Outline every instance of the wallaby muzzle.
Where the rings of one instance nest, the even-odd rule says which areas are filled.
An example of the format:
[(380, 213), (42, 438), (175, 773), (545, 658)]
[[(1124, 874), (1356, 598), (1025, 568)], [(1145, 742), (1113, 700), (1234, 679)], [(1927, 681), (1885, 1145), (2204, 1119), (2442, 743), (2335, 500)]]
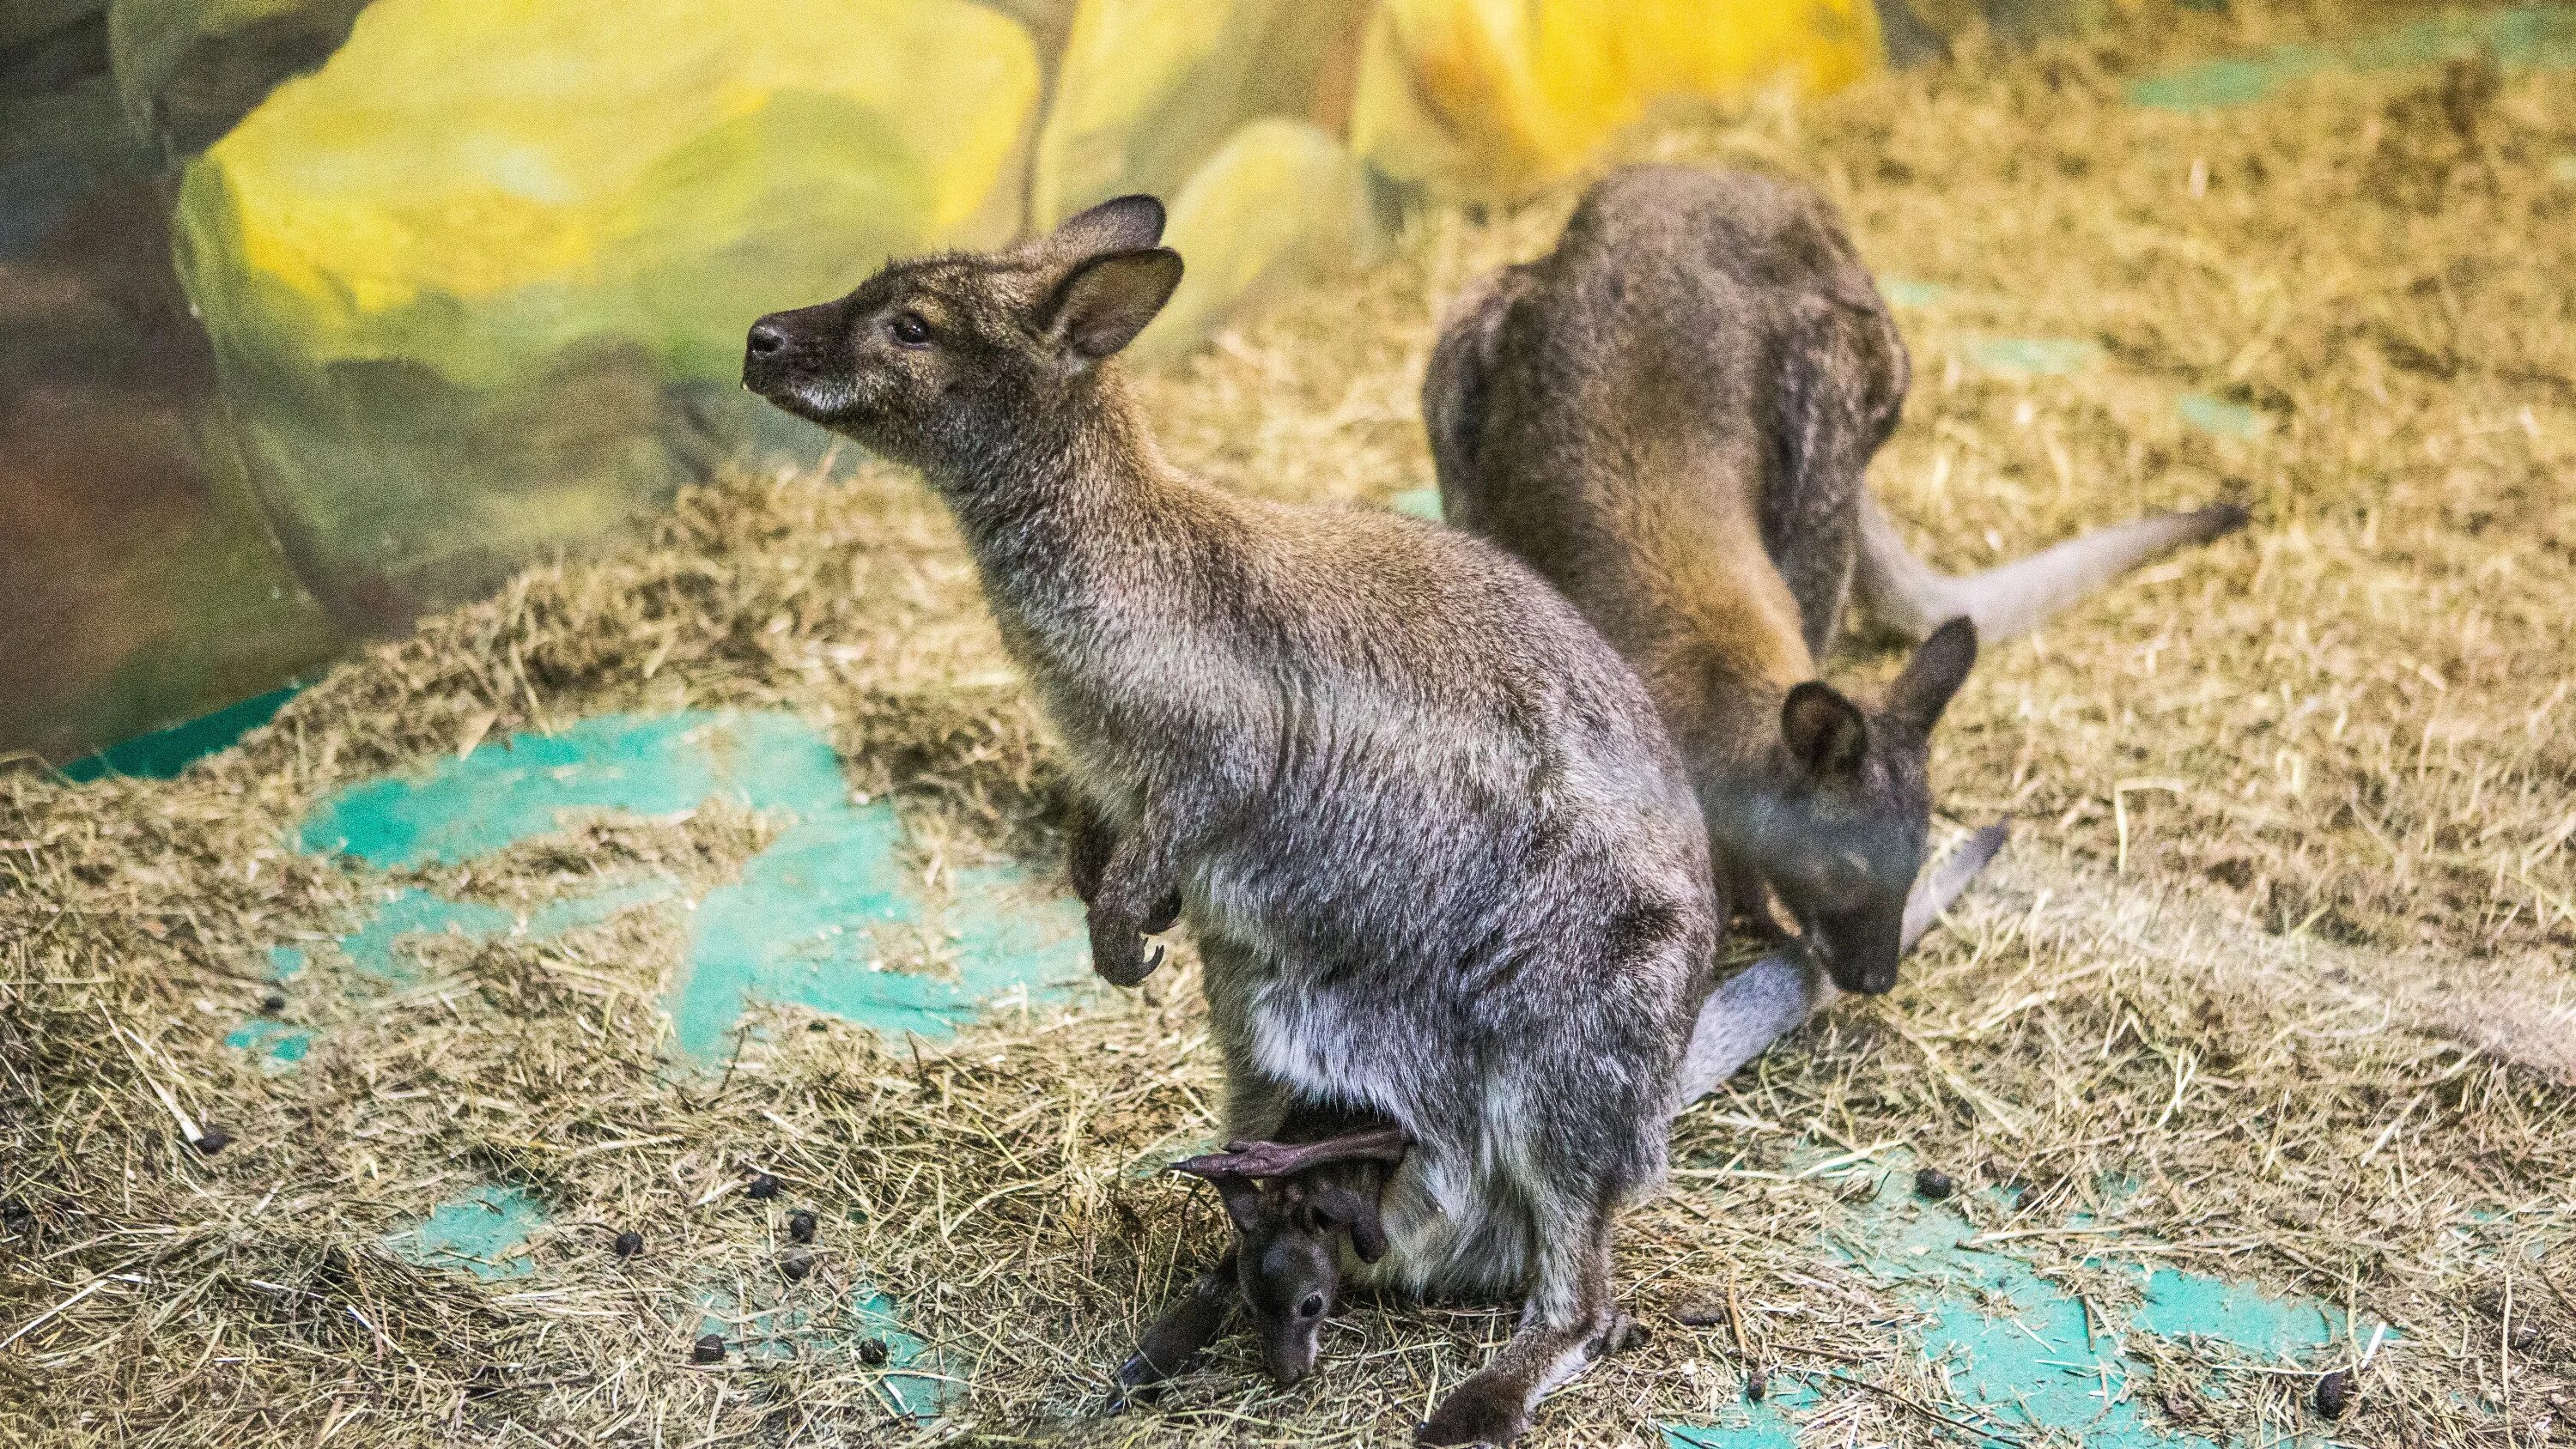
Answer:
[(839, 303), (828, 303), (770, 314), (756, 321), (747, 334), (742, 379), (744, 387), (784, 410), (814, 422), (827, 422), (838, 408), (821, 383), (837, 371), (837, 360), (831, 355), (842, 330)]

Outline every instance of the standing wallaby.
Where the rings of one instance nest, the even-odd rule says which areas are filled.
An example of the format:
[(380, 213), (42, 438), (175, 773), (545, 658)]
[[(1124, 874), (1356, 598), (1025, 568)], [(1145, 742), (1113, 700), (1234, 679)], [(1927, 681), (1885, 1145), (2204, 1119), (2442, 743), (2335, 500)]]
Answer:
[(1118, 982), (1151, 970), (1142, 937), (1175, 902), (1198, 936), (1230, 1136), (1272, 1138), (1295, 1104), (1373, 1112), (1413, 1142), (1381, 1198), (1388, 1251), (1371, 1274), (1408, 1290), (1527, 1294), (1521, 1327), (1492, 1363), (1452, 1391), (1421, 1431), (1430, 1444), (1503, 1444), (1524, 1431), (1531, 1404), (1619, 1337), (1608, 1269), (1616, 1210), (1663, 1174), (1675, 1071), (1711, 981), (1717, 929), (1705, 842), (1690, 784), (1633, 672), (1564, 599), (1499, 550), (1457, 532), (1379, 512), (1302, 510), (1236, 498), (1182, 476), (1160, 458), (1112, 360), (1169, 298), (1183, 264), (1159, 243), (1163, 208), (1137, 196), (1106, 203), (1013, 250), (893, 263), (842, 300), (763, 318), (749, 332), (744, 382), (772, 402), (920, 470), (954, 514), (1008, 646), (1059, 737), (1093, 834), (1090, 921), (1096, 969)]
[[(1908, 384), (1907, 356), (1888, 311), (1826, 202), (1806, 188), (1762, 177), (1661, 167), (1618, 171), (1586, 193), (1552, 253), (1484, 278), (1446, 323), (1424, 381), (1426, 418), (1447, 518), (1515, 552), (1563, 590), (1639, 671), (1696, 780), (1719, 876), (1734, 906), (1766, 922), (1763, 888), (1776, 892), (1843, 989), (1874, 993), (1894, 986), (1906, 897), (1920, 866), (1928, 827), (1927, 737), (1976, 658), (1978, 639), (2012, 633), (2161, 548), (2226, 532), (2244, 519), (2229, 507), (2139, 521), (1970, 580), (1948, 580), (1914, 562), (1864, 489), (1863, 469), (1894, 427)], [(1857, 574), (1864, 603), (1922, 644), (1872, 715), (1817, 678), (1817, 659), (1838, 630)]]

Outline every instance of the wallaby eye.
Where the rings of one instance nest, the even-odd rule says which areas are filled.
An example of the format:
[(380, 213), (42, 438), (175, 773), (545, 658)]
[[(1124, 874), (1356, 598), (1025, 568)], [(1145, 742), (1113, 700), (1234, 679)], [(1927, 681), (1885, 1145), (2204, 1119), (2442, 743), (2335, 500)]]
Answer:
[(1324, 1310), (1325, 1302), (1321, 1293), (1311, 1294), (1300, 1303), (1297, 1314), (1301, 1318), (1313, 1318), (1319, 1316)]
[(917, 347), (925, 345), (931, 340), (931, 328), (927, 321), (917, 312), (906, 311), (895, 317), (889, 325), (893, 337), (903, 345)]

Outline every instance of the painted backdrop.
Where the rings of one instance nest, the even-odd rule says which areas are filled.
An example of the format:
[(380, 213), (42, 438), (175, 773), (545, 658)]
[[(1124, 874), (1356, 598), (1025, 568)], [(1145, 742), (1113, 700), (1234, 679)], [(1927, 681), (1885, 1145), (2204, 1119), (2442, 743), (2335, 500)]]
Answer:
[[(892, 252), (998, 242), (1129, 189), (1167, 196), (1190, 279), (1142, 346), (1166, 354), (1193, 345), (1225, 310), (1287, 275), (1359, 253), (1414, 199), (1516, 193), (1560, 175), (1661, 96), (1847, 83), (1932, 33), (1902, 0), (768, 0), (6, 0), (0, 28), (0, 746), (59, 758), (271, 687), (348, 644), (487, 590), (531, 557), (615, 535), (685, 482), (747, 453), (814, 450), (819, 436), (751, 404), (732, 385), (749, 318), (846, 289)], [(1923, 6), (1945, 27), (1970, 6)]]

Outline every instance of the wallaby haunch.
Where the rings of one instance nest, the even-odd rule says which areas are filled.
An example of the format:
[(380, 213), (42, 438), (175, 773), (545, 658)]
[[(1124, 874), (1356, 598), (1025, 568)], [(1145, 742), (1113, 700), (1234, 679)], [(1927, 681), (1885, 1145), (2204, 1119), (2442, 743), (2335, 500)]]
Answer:
[[(1763, 886), (1776, 892), (1843, 989), (1878, 993), (1894, 985), (1904, 902), (1920, 866), (1930, 810), (1925, 768), (1929, 731), (1974, 662), (1978, 643), (2018, 631), (2157, 550), (2229, 531), (2245, 517), (2231, 506), (2152, 518), (2087, 537), (1971, 580), (1946, 579), (1913, 560), (1864, 488), (1863, 469), (1894, 427), (1908, 384), (1908, 358), (1887, 309), (1826, 202), (1801, 186), (1760, 177), (1657, 167), (1616, 172), (1586, 193), (1552, 253), (1485, 278), (1451, 314), (1427, 371), (1424, 403), (1446, 517), (1504, 545), (1560, 587), (1638, 669), (1696, 779), (1720, 879), (1734, 908), (1766, 921)], [(1815, 677), (1817, 661), (1838, 631), (1854, 585), (1880, 622), (1923, 642), (1873, 716)]]
[(1422, 1430), (1433, 1444), (1503, 1443), (1523, 1432), (1534, 1401), (1617, 1340), (1608, 1255), (1618, 1206), (1662, 1178), (1676, 1068), (1712, 979), (1716, 932), (1705, 837), (1689, 782), (1636, 675), (1564, 599), (1500, 551), (1460, 533), (1383, 513), (1301, 510), (1239, 499), (1181, 476), (1159, 457), (1110, 359), (1148, 323), (1179, 281), (1181, 258), (1158, 245), (1162, 207), (1142, 196), (1106, 203), (1011, 251), (897, 262), (839, 301), (765, 317), (749, 332), (744, 382), (774, 403), (921, 470), (955, 515), (1005, 639), (1057, 734), (1087, 812), (1094, 964), (1111, 981), (1137, 981), (1153, 967), (1142, 938), (1175, 902), (1198, 935), (1230, 1136), (1272, 1139), (1295, 1102), (1381, 1115), (1413, 1142), (1381, 1198), (1388, 1250), (1370, 1276), (1409, 1290), (1527, 1294), (1522, 1326), (1491, 1364), (1451, 1392)]
[[(1338, 1300), (1345, 1258), (1337, 1236), (1348, 1239), (1348, 1257), (1364, 1268), (1385, 1251), (1378, 1202), (1390, 1163), (1402, 1160), (1403, 1134), (1384, 1121), (1341, 1113), (1292, 1113), (1277, 1143), (1230, 1142), (1228, 1152), (1176, 1162), (1173, 1170), (1215, 1184), (1238, 1236), (1216, 1269), (1199, 1275), (1190, 1293), (1159, 1316), (1118, 1375), (1122, 1392), (1148, 1387), (1189, 1368), (1239, 1305), (1251, 1320), (1273, 1378), (1284, 1388), (1314, 1370), (1323, 1318)], [(1770, 953), (1723, 982), (1703, 1006), (1676, 1082), (1677, 1111), (1713, 1091), (1745, 1064), (1833, 1000), (1837, 993), (1810, 951), (1791, 949)], [(1899, 946), (1908, 952), (2002, 846), (2007, 828), (1999, 823), (1974, 832), (1926, 875), (1908, 904)]]

